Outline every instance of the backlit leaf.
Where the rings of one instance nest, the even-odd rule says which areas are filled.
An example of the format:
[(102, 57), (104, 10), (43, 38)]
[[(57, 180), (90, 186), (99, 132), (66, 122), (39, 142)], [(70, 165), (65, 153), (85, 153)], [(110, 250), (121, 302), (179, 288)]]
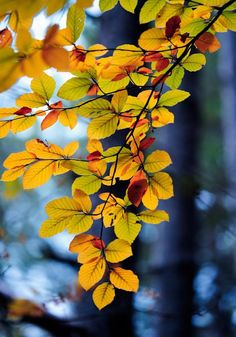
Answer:
[(165, 221), (169, 221), (169, 217), (168, 213), (162, 210), (157, 210), (153, 211), (151, 210), (147, 210), (140, 213), (139, 212), (138, 218), (142, 221), (151, 224), (158, 224), (161, 222)]
[(116, 288), (121, 289), (126, 291), (137, 292), (139, 286), (139, 282), (138, 278), (131, 270), (127, 270), (119, 267), (115, 268), (113, 268), (110, 273), (110, 281)]
[(85, 264), (80, 267), (79, 274), (79, 282), (82, 287), (86, 290), (88, 290), (101, 280), (105, 272), (106, 267), (106, 263), (104, 259), (102, 258), (98, 258), (98, 259), (92, 262), (88, 263)]
[(91, 85), (91, 81), (87, 78), (80, 78), (74, 77), (65, 82), (60, 88), (57, 95), (62, 98), (64, 99), (71, 100), (78, 100), (86, 95)]
[(139, 0), (119, 0), (120, 4), (125, 10), (129, 12), (134, 13), (134, 11), (137, 5), (138, 1)]
[(84, 26), (85, 14), (83, 10), (78, 5), (74, 4), (69, 8), (67, 16), (67, 27), (70, 28), (70, 29), (72, 33), (72, 42), (76, 42), (78, 39), (82, 31)]
[(190, 94), (189, 92), (177, 89), (169, 91), (168, 91), (161, 96), (158, 105), (161, 106), (173, 106), (180, 102), (184, 101), (184, 100), (190, 96)]
[(102, 139), (108, 137), (113, 134), (114, 134), (117, 128), (118, 122), (118, 116), (114, 114), (109, 114), (104, 116), (93, 119), (90, 123), (88, 127), (88, 136), (89, 138), (98, 139)]
[(93, 293), (92, 297), (95, 304), (99, 310), (100, 310), (109, 304), (114, 300), (115, 295), (115, 291), (114, 287), (111, 283), (107, 282), (105, 282), (97, 286)]
[(130, 256), (132, 256), (132, 250), (130, 245), (127, 241), (119, 239), (116, 239), (109, 243), (107, 247), (105, 248), (105, 252), (106, 260), (110, 262), (115, 263), (122, 261)]
[(144, 2), (144, 4), (141, 9), (140, 13), (140, 17), (139, 19), (141, 24), (149, 22), (155, 20), (156, 17), (159, 11), (163, 8), (165, 4), (165, 0), (159, 0), (158, 2), (155, 0), (148, 0)]
[(32, 91), (33, 91), (44, 98), (47, 101), (49, 101), (53, 94), (56, 86), (55, 80), (50, 76), (45, 73), (43, 73), (40, 77), (34, 78), (31, 82), (31, 87)]
[(24, 189), (31, 189), (36, 188), (42, 185), (47, 182), (51, 177), (53, 173), (54, 169), (54, 161), (52, 160), (45, 160), (43, 161), (39, 161), (30, 166), (23, 176), (23, 185)]
[(163, 169), (171, 164), (172, 162), (168, 153), (165, 151), (156, 150), (149, 155), (147, 157), (145, 161), (144, 166), (145, 170), (149, 173), (154, 173)]
[(138, 235), (141, 229), (141, 227), (140, 223), (137, 222), (137, 218), (135, 214), (131, 213), (125, 213), (124, 215), (115, 226), (114, 231), (116, 235), (119, 239), (122, 239), (127, 241), (130, 243), (132, 243)]
[(45, 106), (46, 102), (44, 98), (44, 97), (36, 93), (29, 93), (21, 95), (16, 101), (16, 104), (21, 107), (28, 106), (26, 107), (35, 108)]

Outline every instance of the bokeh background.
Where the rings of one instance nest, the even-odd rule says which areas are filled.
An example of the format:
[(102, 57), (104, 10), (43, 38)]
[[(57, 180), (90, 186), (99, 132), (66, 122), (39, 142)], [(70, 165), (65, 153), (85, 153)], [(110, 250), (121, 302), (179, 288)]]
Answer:
[[(119, 292), (113, 305), (99, 312), (91, 301), (91, 294), (83, 292), (77, 283), (78, 266), (75, 256), (68, 252), (68, 245), (72, 237), (64, 233), (49, 239), (40, 239), (37, 234), (41, 223), (45, 218), (44, 207), (49, 200), (65, 195), (70, 195), (70, 187), (73, 177), (68, 175), (56, 177), (44, 186), (32, 191), (22, 191), (20, 181), (0, 185), (0, 337), (7, 337), (75, 337), (114, 337), (118, 336), (141, 337), (236, 337), (236, 141), (236, 33), (227, 33), (220, 36), (222, 47), (216, 54), (207, 55), (208, 63), (202, 71), (187, 76), (181, 87), (191, 92), (191, 98), (174, 110), (176, 123), (155, 132), (159, 149), (168, 149), (174, 163), (169, 170), (174, 179), (175, 197), (159, 206), (169, 211), (171, 222), (158, 225), (144, 225), (138, 241), (135, 245), (136, 257), (128, 261), (139, 275), (141, 284), (138, 293), (134, 295)], [(136, 43), (138, 36), (146, 27), (138, 25), (138, 16), (131, 16), (119, 7), (101, 16), (96, 6), (88, 12), (87, 25), (79, 43), (87, 46), (98, 41), (110, 47), (125, 43)], [(80, 155), (85, 154), (86, 138), (86, 120), (81, 120), (73, 132), (57, 125), (41, 133), (38, 125), (29, 130), (1, 141), (0, 151), (1, 163), (10, 152), (22, 151), (26, 140), (37, 137), (63, 146), (71, 140), (80, 140)], [(14, 106), (15, 97), (28, 91), (29, 80), (24, 78), (7, 92), (0, 94), (0, 107)], [(38, 15), (32, 28), (33, 34), (43, 37), (49, 22), (65, 22), (65, 10), (46, 18), (42, 12)], [(59, 87), (67, 75), (50, 71), (57, 81)]]

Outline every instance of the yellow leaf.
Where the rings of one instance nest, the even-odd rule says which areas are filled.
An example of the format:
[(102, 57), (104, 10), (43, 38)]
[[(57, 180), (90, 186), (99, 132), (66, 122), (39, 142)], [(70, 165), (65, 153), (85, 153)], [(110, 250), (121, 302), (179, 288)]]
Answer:
[(180, 102), (184, 101), (186, 99), (190, 96), (190, 93), (182, 90), (174, 89), (176, 90), (171, 90), (163, 94), (160, 98), (158, 105), (161, 106), (173, 106)]
[(182, 62), (182, 66), (188, 71), (193, 72), (200, 70), (206, 63), (206, 57), (202, 54), (196, 53), (198, 54), (193, 54), (189, 56), (186, 60)]
[(53, 94), (56, 86), (55, 80), (50, 76), (45, 73), (43, 73), (40, 77), (34, 78), (31, 82), (31, 88), (34, 92), (42, 97), (47, 101), (49, 101)]
[(101, 280), (105, 272), (106, 268), (106, 263), (104, 259), (102, 258), (98, 258), (98, 259), (92, 262), (88, 263), (85, 264), (80, 267), (79, 274), (79, 282), (82, 287), (86, 290), (88, 290)]
[(86, 95), (92, 83), (91, 82), (88, 78), (80, 78), (74, 77), (65, 82), (60, 88), (57, 95), (62, 98), (64, 99), (71, 100), (78, 100)]
[(55, 144), (45, 144), (44, 142), (37, 139), (35, 139), (28, 141), (26, 144), (26, 150), (36, 155), (38, 157), (36, 158), (45, 159), (64, 159), (64, 155), (63, 151), (60, 147)]
[(54, 161), (52, 160), (46, 160), (42, 161), (39, 161), (31, 165), (28, 169), (24, 174), (23, 179), (23, 185), (24, 189), (31, 189), (36, 188), (46, 183), (51, 177), (53, 173), (54, 169)]
[(118, 2), (118, 0), (100, 0), (99, 2), (99, 6), (102, 12), (104, 12), (110, 10), (115, 7), (115, 6)]
[(155, 20), (156, 17), (159, 12), (164, 6), (166, 2), (164, 1), (166, 0), (159, 0), (158, 2), (155, 0), (148, 0), (144, 2), (144, 4), (141, 9), (139, 19), (141, 24), (149, 22)]
[(67, 227), (68, 232), (71, 234), (79, 234), (87, 231), (91, 228), (93, 223), (93, 220), (92, 216), (85, 214), (76, 214), (78, 215), (74, 215), (70, 221)]
[(90, 123), (87, 130), (88, 134), (88, 137), (92, 139), (102, 139), (108, 137), (113, 134), (114, 134), (117, 128), (118, 122), (118, 116), (110, 113), (110, 114), (93, 119)]
[(21, 29), (17, 31), (16, 46), (19, 51), (24, 54), (28, 54), (30, 51), (33, 41), (32, 37), (30, 33), (27, 29)]
[(39, 232), (39, 236), (42, 238), (47, 238), (55, 235), (65, 230), (70, 220), (69, 218), (58, 218), (54, 219), (49, 219), (44, 221), (41, 226)]
[(65, 146), (63, 151), (65, 155), (65, 156), (69, 157), (71, 156), (78, 150), (79, 146), (79, 142), (77, 141), (73, 141), (71, 142)]
[(15, 168), (14, 168), (3, 172), (2, 177), (1, 175), (1, 180), (6, 182), (9, 181), (13, 181), (20, 177), (24, 172), (25, 168), (24, 166), (20, 166)]
[(142, 212), (138, 215), (138, 217), (139, 219), (144, 222), (151, 224), (158, 224), (161, 222), (165, 221), (169, 221), (169, 217), (168, 213), (162, 210), (147, 210)]
[(45, 100), (41, 95), (34, 93), (29, 93), (21, 95), (16, 101), (16, 104), (21, 107), (26, 106), (30, 108), (35, 108), (44, 106), (46, 104)]
[(167, 173), (163, 172), (159, 172), (154, 175), (154, 176), (150, 178), (150, 183), (155, 189), (157, 193), (158, 199), (168, 199), (172, 197), (173, 195), (173, 185), (171, 177)]
[(132, 250), (130, 245), (127, 241), (119, 239), (116, 239), (111, 242), (108, 245), (105, 250), (105, 252), (106, 260), (110, 262), (115, 263), (122, 261), (130, 256), (132, 256)]
[(77, 261), (82, 264), (91, 262), (98, 258), (102, 255), (102, 250), (92, 245), (90, 241), (90, 245), (84, 250), (79, 254)]
[(72, 171), (78, 175), (91, 175), (91, 171), (88, 169), (88, 165), (87, 162), (78, 160), (75, 160), (71, 159), (71, 160), (64, 161), (62, 165)]
[(95, 304), (99, 310), (100, 310), (109, 304), (114, 300), (115, 294), (115, 290), (113, 285), (108, 282), (105, 282), (97, 286), (93, 293), (92, 297)]
[[(142, 201), (144, 206), (149, 209), (154, 210), (158, 205), (158, 197), (157, 192), (154, 186), (150, 183), (146, 191), (143, 196)], [(152, 179), (151, 177), (150, 180)]]
[(84, 102), (87, 103), (83, 105), (77, 109), (78, 114), (84, 117), (89, 118), (93, 118), (100, 117), (103, 115), (110, 113), (112, 109), (112, 107), (109, 101), (105, 99), (101, 98), (100, 98), (93, 101), (88, 101)]
[(137, 292), (139, 286), (139, 282), (138, 278), (131, 270), (127, 270), (119, 267), (115, 268), (113, 268), (110, 273), (110, 281), (116, 288), (121, 289), (127, 291)]
[(123, 91), (118, 92), (114, 94), (111, 101), (112, 105), (116, 112), (121, 112), (127, 100), (128, 96), (127, 90), (123, 90)]
[(174, 114), (167, 109), (163, 107), (161, 107), (157, 109), (153, 109), (151, 114), (152, 118), (152, 126), (155, 127), (162, 127), (168, 124), (173, 123), (174, 123)]
[(81, 208), (83, 211), (83, 212), (87, 213), (91, 210), (92, 206), (92, 205), (91, 201), (89, 197), (86, 193), (81, 190), (77, 189), (75, 189), (73, 194), (73, 198), (79, 203)]
[(11, 124), (11, 128), (12, 132), (16, 134), (16, 133), (21, 132), (31, 127), (35, 124), (36, 120), (36, 117), (34, 116), (19, 116), (12, 120)]
[(77, 116), (74, 110), (72, 109), (66, 109), (62, 111), (61, 111), (59, 115), (59, 120), (62, 125), (67, 127), (71, 127), (69, 128), (72, 129), (77, 125)]
[(14, 111), (15, 112), (20, 109), (16, 108), (0, 108), (0, 118), (3, 118), (8, 117), (14, 115)]
[(163, 169), (171, 164), (172, 162), (168, 153), (165, 151), (156, 150), (149, 155), (147, 157), (145, 161), (144, 166), (145, 170), (149, 173), (154, 173)]
[(139, 233), (141, 229), (141, 227), (140, 223), (137, 223), (137, 218), (135, 214), (131, 213), (125, 213), (124, 215), (117, 224), (115, 224), (114, 232), (119, 239), (122, 239), (127, 241), (130, 243), (132, 243), (135, 239)]
[(101, 179), (94, 175), (91, 174), (89, 175), (76, 178), (72, 185), (72, 192), (74, 195), (74, 191), (77, 189), (84, 191), (87, 194), (93, 194), (97, 192), (101, 187)]
[(125, 10), (129, 12), (134, 13), (136, 7), (138, 2), (138, 0), (119, 0), (120, 4)]
[(15, 168), (19, 166), (26, 166), (32, 163), (36, 160), (36, 156), (33, 154), (26, 151), (21, 151), (23, 152), (12, 153), (7, 157), (3, 164), (4, 167), (10, 169)]
[(226, 24), (228, 29), (234, 31), (236, 31), (236, 13), (234, 12), (225, 11), (224, 10), (223, 15), (226, 20)]
[(151, 28), (142, 33), (139, 39), (139, 46), (144, 49), (150, 51), (155, 51), (164, 43), (162, 42), (166, 42), (166, 38), (164, 34), (164, 31), (158, 28)]
[(67, 197), (62, 197), (57, 199), (56, 199), (49, 202), (46, 207), (46, 212), (49, 218), (54, 218), (56, 219), (66, 217), (70, 217), (74, 215), (77, 215), (81, 209), (80, 204), (75, 200), (71, 198)]
[(9, 121), (0, 121), (0, 138), (3, 138), (7, 136), (10, 131), (10, 129), (11, 125)]
[(84, 25), (85, 18), (85, 14), (83, 10), (78, 5), (74, 4), (69, 8), (67, 16), (67, 27), (71, 30), (72, 34), (72, 42), (74, 42), (75, 43), (78, 39), (83, 29)]

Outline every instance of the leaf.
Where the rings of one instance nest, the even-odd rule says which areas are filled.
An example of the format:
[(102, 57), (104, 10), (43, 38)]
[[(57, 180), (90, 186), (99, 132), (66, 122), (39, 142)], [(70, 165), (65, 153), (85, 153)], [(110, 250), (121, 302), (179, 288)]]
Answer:
[(77, 234), (82, 233), (87, 231), (91, 228), (93, 224), (93, 220), (92, 216), (85, 214), (78, 214), (74, 215), (68, 224), (67, 229), (70, 235), (71, 234)]
[(92, 205), (91, 201), (89, 197), (86, 193), (81, 190), (77, 189), (76, 188), (73, 194), (73, 197), (79, 204), (83, 212), (87, 213), (91, 210), (92, 206)]
[(3, 173), (1, 177), (1, 181), (10, 182), (8, 181), (13, 181), (20, 177), (24, 172), (25, 168), (24, 166), (18, 166), (20, 167), (16, 167), (16, 168), (5, 171)]
[(31, 189), (36, 188), (46, 183), (51, 177), (53, 173), (54, 169), (54, 161), (52, 160), (46, 160), (42, 161), (39, 161), (30, 166), (23, 176), (23, 188), (26, 189)]
[(57, 95), (62, 98), (64, 99), (71, 100), (78, 100), (86, 95), (91, 85), (91, 81), (87, 78), (80, 78), (74, 77), (65, 82), (60, 88)]
[(82, 31), (84, 26), (85, 16), (84, 10), (79, 7), (78, 5), (74, 4), (69, 8), (67, 16), (67, 27), (71, 30), (72, 34), (72, 42), (74, 42), (75, 43), (78, 39)]
[(142, 212), (138, 215), (138, 217), (139, 219), (144, 222), (151, 224), (158, 224), (161, 222), (165, 221), (169, 221), (169, 217), (168, 213), (162, 210), (147, 210)]
[(149, 155), (147, 157), (145, 161), (144, 166), (145, 170), (149, 173), (154, 173), (163, 169), (171, 164), (172, 162), (168, 153), (165, 151), (156, 150)]
[(165, 80), (165, 84), (166, 84), (172, 89), (176, 89), (181, 85), (184, 75), (184, 69), (182, 67), (178, 66), (174, 68), (170, 76)]
[(155, 20), (157, 15), (164, 6), (165, 4), (165, 0), (159, 0), (158, 2), (155, 0), (148, 0), (144, 2), (144, 4), (141, 9), (139, 19), (141, 24), (149, 22)]
[(162, 107), (161, 107), (157, 109), (153, 109), (151, 116), (152, 116), (152, 126), (155, 127), (162, 127), (170, 123), (174, 123), (174, 114), (171, 112), (166, 108)]
[(11, 45), (12, 41), (12, 36), (11, 31), (7, 28), (0, 30), (0, 48), (4, 48)]
[(13, 120), (11, 122), (11, 129), (13, 133), (16, 133), (21, 132), (26, 130), (34, 125), (36, 121), (36, 117), (32, 115), (33, 116), (26, 116), (22, 118), (21, 116), (17, 117)]
[(76, 178), (72, 185), (72, 192), (74, 193), (75, 190), (78, 189), (83, 191), (89, 195), (92, 194), (96, 193), (101, 187), (101, 179), (94, 175), (91, 174), (89, 175)]
[(116, 288), (121, 289), (127, 291), (137, 292), (139, 286), (139, 282), (138, 278), (131, 270), (127, 270), (119, 267), (115, 268), (113, 268), (110, 273), (110, 281)]
[(150, 183), (155, 189), (157, 193), (158, 199), (168, 199), (172, 197), (173, 195), (173, 183), (171, 178), (169, 174), (164, 172), (159, 172), (154, 175), (154, 176), (150, 178)]
[(13, 113), (16, 115), (20, 115), (18, 116), (29, 114), (32, 110), (32, 109), (27, 107), (23, 107)]
[(162, 43), (166, 41), (163, 31), (158, 28), (152, 28), (143, 32), (140, 37), (138, 42), (140, 47), (146, 50), (151, 51), (156, 51), (162, 44)]
[(4, 167), (10, 169), (20, 166), (24, 166), (28, 165), (32, 163), (36, 160), (36, 156), (33, 154), (26, 151), (21, 151), (23, 152), (12, 153), (6, 158), (3, 164)]
[(188, 71), (193, 72), (200, 70), (206, 63), (206, 58), (203, 54), (197, 53), (198, 54), (193, 54), (189, 56), (186, 60), (182, 62), (182, 66)]
[(60, 111), (56, 110), (52, 110), (52, 112), (51, 110), (43, 120), (41, 124), (41, 130), (44, 130), (53, 125), (57, 122), (59, 114), (60, 114)]
[(120, 4), (125, 10), (129, 12), (134, 13), (136, 7), (138, 2), (138, 0), (119, 0)]
[(110, 10), (115, 7), (115, 6), (118, 2), (118, 0), (100, 0), (99, 2), (99, 6), (102, 12), (104, 12)]
[(142, 200), (142, 198), (146, 190), (148, 185), (146, 174), (141, 170), (137, 172), (130, 181), (128, 188), (128, 197), (130, 201), (133, 204), (137, 207), (139, 206)]
[(98, 259), (92, 262), (88, 263), (85, 264), (80, 267), (79, 274), (79, 282), (82, 287), (87, 291), (88, 290), (101, 280), (105, 272), (106, 266), (105, 260), (102, 258), (98, 258)]
[(62, 125), (66, 127), (70, 127), (70, 129), (73, 129), (77, 124), (77, 120), (78, 122), (77, 116), (74, 110), (72, 109), (66, 109), (62, 111), (60, 111), (59, 117), (59, 121)]
[(161, 106), (173, 106), (182, 101), (183, 101), (190, 96), (190, 93), (182, 90), (176, 89), (174, 90), (172, 90), (165, 93), (161, 96), (158, 105)]
[(7, 136), (10, 131), (10, 129), (11, 125), (9, 121), (0, 121), (0, 138), (3, 138)]
[(135, 214), (131, 213), (127, 212), (129, 213), (125, 213), (124, 215), (117, 224), (115, 224), (114, 232), (119, 239), (122, 239), (127, 241), (130, 243), (132, 243), (138, 235), (141, 229), (141, 227), (140, 223), (137, 223), (137, 218)]
[(105, 282), (97, 286), (93, 293), (92, 297), (95, 304), (99, 310), (100, 310), (109, 304), (114, 300), (115, 295), (115, 291), (114, 287), (111, 283), (107, 282)]
[(42, 97), (47, 101), (49, 101), (53, 94), (56, 86), (55, 80), (50, 76), (45, 73), (43, 73), (40, 77), (34, 78), (31, 82), (31, 88), (34, 92)]
[(212, 53), (220, 49), (221, 45), (219, 41), (213, 34), (209, 32), (206, 32), (202, 34), (195, 43), (196, 47), (202, 52), (205, 53), (208, 51)]
[(78, 160), (76, 160), (70, 159), (72, 160), (68, 160), (62, 163), (62, 165), (72, 171), (78, 175), (90, 175), (91, 173), (91, 171), (89, 171), (87, 162), (82, 161)]
[(46, 206), (46, 212), (49, 218), (51, 218), (56, 219), (70, 216), (77, 215), (81, 208), (78, 202), (75, 200), (71, 198), (67, 197), (62, 197), (57, 199), (56, 199), (49, 202)]
[(63, 231), (67, 228), (68, 223), (70, 219), (65, 217), (66, 218), (58, 218), (45, 220), (42, 224), (39, 231), (39, 236), (42, 238), (48, 238), (57, 234)]
[(69, 248), (70, 251), (74, 253), (80, 253), (88, 248), (94, 240), (96, 238), (92, 235), (88, 234), (80, 234), (76, 236), (75, 236), (73, 240), (71, 242)]
[(73, 141), (69, 143), (64, 147), (63, 153), (64, 151), (65, 156), (69, 157), (71, 156), (78, 150), (79, 146), (79, 142), (75, 141)]
[[(223, 14), (223, 16), (226, 20), (227, 27), (228, 29), (234, 31), (235, 33), (236, 29), (236, 13), (234, 12), (224, 11)], [(234, 5), (235, 7), (235, 4)]]
[(110, 135), (114, 134), (117, 128), (118, 122), (118, 116), (110, 113), (110, 114), (93, 119), (90, 123), (88, 127), (88, 137), (92, 139), (102, 139), (110, 136)]
[(174, 16), (170, 18), (166, 23), (165, 32), (165, 36), (166, 34), (167, 39), (171, 39), (174, 35), (176, 31), (180, 28), (181, 18), (178, 16)]
[(21, 107), (27, 106), (27, 107), (31, 108), (35, 108), (44, 106), (46, 103), (45, 98), (40, 95), (36, 93), (28, 93), (22, 95), (16, 100), (16, 104)]
[(110, 262), (115, 263), (122, 261), (127, 258), (133, 255), (132, 252), (131, 246), (130, 245), (127, 241), (119, 239), (116, 239), (111, 242), (108, 245), (105, 249), (105, 252), (106, 260)]
[(93, 101), (86, 101), (86, 104), (85, 104), (77, 109), (78, 114), (84, 117), (89, 118), (93, 118), (100, 117), (103, 115), (105, 115), (111, 112), (112, 108), (112, 107), (109, 101), (105, 99), (101, 98), (99, 98)]

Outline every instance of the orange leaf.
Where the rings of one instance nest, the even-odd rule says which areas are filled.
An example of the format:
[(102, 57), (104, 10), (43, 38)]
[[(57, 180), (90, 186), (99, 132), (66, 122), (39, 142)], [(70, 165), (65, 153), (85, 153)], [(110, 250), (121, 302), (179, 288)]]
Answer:
[(7, 28), (6, 28), (0, 31), (0, 48), (3, 48), (11, 45), (12, 41), (12, 35), (9, 29)]
[(208, 51), (212, 53), (218, 50), (221, 46), (220, 42), (219, 41), (214, 35), (209, 32), (204, 32), (195, 43), (196, 47), (202, 52), (205, 53)]
[(41, 129), (44, 130), (49, 127), (53, 125), (57, 122), (59, 114), (60, 114), (60, 111), (56, 110), (52, 110), (52, 111), (47, 114), (47, 115), (43, 120), (41, 124)]
[(154, 143), (155, 139), (154, 137), (151, 137), (143, 139), (140, 143), (139, 149), (142, 150), (144, 150), (148, 148)]
[(139, 171), (138, 171), (130, 181), (130, 183), (128, 187), (128, 197), (131, 202), (137, 207), (139, 206), (142, 200), (142, 198), (147, 189), (148, 185), (147, 179), (145, 173), (141, 170)]

